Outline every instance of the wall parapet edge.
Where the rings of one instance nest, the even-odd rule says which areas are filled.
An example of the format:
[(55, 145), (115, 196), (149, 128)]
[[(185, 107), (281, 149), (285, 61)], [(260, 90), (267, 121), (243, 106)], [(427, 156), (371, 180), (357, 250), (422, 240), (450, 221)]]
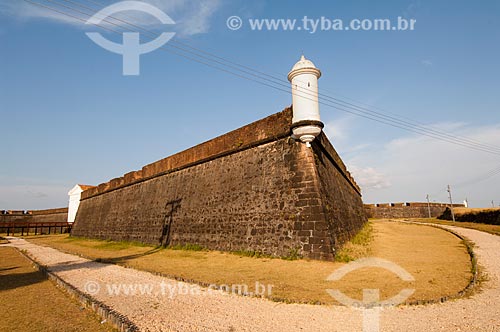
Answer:
[(5, 215), (45, 215), (56, 214), (67, 213), (69, 208), (65, 207), (63, 208), (44, 209), (42, 210), (0, 210), (0, 214)]
[[(438, 217), (443, 214), (446, 208), (451, 205), (448, 203), (440, 203), (432, 202), (434, 203), (420, 202), (407, 202), (403, 203), (388, 203), (368, 204), (364, 204), (365, 213), (370, 218), (429, 218), (429, 209), (431, 217)], [(464, 207), (464, 204), (453, 204), (453, 206), (457, 208)]]
[[(292, 108), (288, 107), (282, 111), (232, 131), (195, 146), (145, 166), (140, 170), (129, 172), (122, 176), (83, 191), (80, 199), (83, 200), (161, 176), (173, 172), (231, 154), (243, 151), (291, 135), (292, 117)], [(354, 189), (361, 195), (362, 191), (323, 132), (318, 138), (321, 147), (328, 152), (337, 168)]]
[(94, 188), (90, 188), (82, 192), (81, 199), (82, 200), (141, 182), (205, 162), (231, 154), (238, 152), (288, 136), (291, 132), (292, 112), (291, 106), (282, 111), (242, 127), (185, 150), (147, 165), (140, 170), (127, 173), (123, 176), (98, 185)]
[(344, 178), (353, 188), (361, 196), (361, 189), (355, 181), (353, 177), (338, 154), (333, 146), (328, 139), (325, 133), (323, 132), (315, 139), (318, 141), (320, 148), (322, 148), (333, 164), (342, 175)]
[[(367, 208), (380, 208), (401, 207), (429, 207), (427, 206), (434, 207), (449, 207), (451, 203), (439, 203), (433, 202), (429, 203), (425, 202), (399, 202), (397, 203), (377, 203), (365, 204), (363, 205)], [(456, 203), (452, 205), (454, 206), (452, 207), (465, 207), (465, 204)]]

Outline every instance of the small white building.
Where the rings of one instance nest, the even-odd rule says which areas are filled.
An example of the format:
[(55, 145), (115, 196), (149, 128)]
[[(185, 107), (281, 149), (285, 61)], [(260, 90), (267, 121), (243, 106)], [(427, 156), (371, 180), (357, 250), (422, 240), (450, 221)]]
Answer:
[(79, 205), (81, 197), (81, 193), (86, 190), (95, 186), (88, 185), (76, 184), (68, 193), (69, 198), (68, 213), (68, 223), (73, 223), (75, 220)]

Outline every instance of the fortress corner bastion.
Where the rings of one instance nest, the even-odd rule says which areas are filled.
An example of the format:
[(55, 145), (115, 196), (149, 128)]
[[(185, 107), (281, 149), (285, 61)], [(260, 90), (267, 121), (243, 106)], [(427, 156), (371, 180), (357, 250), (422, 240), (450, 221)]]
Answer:
[(72, 235), (104, 239), (137, 241), (162, 246), (196, 244), (211, 249), (227, 251), (254, 251), (278, 257), (300, 256), (308, 258), (330, 260), (335, 257), (335, 251), (360, 230), (366, 220), (360, 189), (322, 130), (318, 98), (318, 80), (322, 73), (311, 61), (302, 56), (287, 75), (291, 85), (293, 106), (275, 114), (166, 158), (145, 166), (140, 170), (128, 173), (121, 177), (77, 193), (81, 198), (73, 210), (77, 208)]
[(292, 136), (292, 107), (283, 111), (146, 166), (139, 170), (83, 191), (71, 235), (103, 239), (135, 241), (156, 245), (174, 245), (197, 244), (210, 249), (228, 251), (258, 251), (269, 255), (285, 257), (294, 254), (315, 259), (333, 260), (336, 250), (359, 230), (366, 221), (360, 190), (324, 133), (320, 133), (308, 146)]

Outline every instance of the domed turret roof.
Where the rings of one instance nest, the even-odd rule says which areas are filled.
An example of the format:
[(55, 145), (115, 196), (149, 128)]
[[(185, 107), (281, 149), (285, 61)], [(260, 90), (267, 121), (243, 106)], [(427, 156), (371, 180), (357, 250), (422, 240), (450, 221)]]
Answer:
[(297, 74), (301, 72), (306, 72), (310, 70), (316, 74), (318, 78), (321, 76), (321, 71), (315, 66), (313, 62), (307, 59), (302, 55), (299, 61), (295, 64), (291, 70), (288, 75), (288, 79), (290, 80)]
[(316, 68), (316, 67), (313, 62), (305, 58), (304, 55), (301, 55), (301, 57), (299, 61), (294, 65), (291, 71), (292, 71), (305, 68)]

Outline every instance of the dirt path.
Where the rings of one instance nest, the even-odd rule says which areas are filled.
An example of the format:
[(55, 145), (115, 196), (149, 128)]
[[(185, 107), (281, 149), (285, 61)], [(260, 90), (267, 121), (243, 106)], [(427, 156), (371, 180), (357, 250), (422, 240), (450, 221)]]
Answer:
[[(334, 307), (276, 303), (261, 299), (243, 297), (205, 289), (153, 275), (149, 273), (107, 264), (96, 263), (76, 256), (63, 253), (51, 248), (38, 246), (21, 239), (10, 238), (10, 245), (25, 250), (34, 259), (83, 292), (89, 292), (98, 300), (106, 304), (126, 316), (144, 331), (362, 331), (362, 316), (360, 310), (344, 307)], [(475, 243), (479, 264), (486, 269), (489, 279), (483, 286), (484, 290), (470, 298), (453, 301), (442, 304), (423, 306), (388, 308), (382, 310), (380, 318), (380, 331), (486, 331), (491, 332), (500, 330), (500, 237), (470, 229), (442, 226), (452, 229), (466, 237)], [(120, 289), (121, 296), (108, 290), (113, 285), (146, 285), (142, 289), (136, 288), (136, 295), (124, 295), (124, 288)], [(141, 291), (150, 294), (141, 295)]]

